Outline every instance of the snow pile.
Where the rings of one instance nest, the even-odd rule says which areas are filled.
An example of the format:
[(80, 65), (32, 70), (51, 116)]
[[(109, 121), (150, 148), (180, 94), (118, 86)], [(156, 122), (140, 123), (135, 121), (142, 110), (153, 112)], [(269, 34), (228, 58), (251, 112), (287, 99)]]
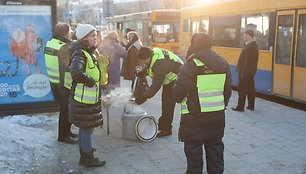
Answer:
[(39, 172), (37, 169), (41, 167), (40, 165), (49, 162), (45, 161), (47, 155), (50, 160), (50, 154), (54, 154), (54, 146), (56, 145), (56, 141), (54, 140), (57, 136), (57, 132), (45, 130), (40, 128), (30, 127), (31, 126), (46, 124), (54, 124), (58, 121), (56, 117), (49, 117), (45, 115), (32, 116), (18, 115), (16, 116), (7, 116), (0, 120), (0, 166), (2, 166), (2, 169), (1, 173), (32, 173)]
[(48, 125), (51, 125), (57, 122), (57, 118), (53, 117), (51, 117), (44, 115), (24, 116), (26, 115), (15, 115), (13, 116), (8, 116), (3, 118), (3, 120), (13, 123), (17, 123), (21, 125), (28, 126)]

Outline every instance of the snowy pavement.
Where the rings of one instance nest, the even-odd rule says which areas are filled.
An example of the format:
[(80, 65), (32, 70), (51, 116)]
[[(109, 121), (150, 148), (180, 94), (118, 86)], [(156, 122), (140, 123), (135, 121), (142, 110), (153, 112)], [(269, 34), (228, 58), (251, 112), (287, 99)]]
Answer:
[[(106, 160), (106, 166), (99, 168), (88, 168), (78, 165), (79, 156), (78, 145), (65, 144), (57, 141), (58, 112), (44, 113), (1, 117), (0, 122), (0, 158), (1, 174), (30, 174), (43, 173), (56, 174), (61, 173), (84, 174), (99, 173), (110, 174), (183, 174), (186, 169), (186, 161), (183, 149), (183, 143), (178, 142), (177, 135), (179, 120), (179, 108), (177, 104), (173, 125), (173, 135), (162, 138), (156, 138), (153, 142), (130, 141), (122, 138), (122, 123), (121, 119), (124, 106), (128, 101), (128, 95), (119, 92), (109, 110), (110, 116), (110, 135), (107, 134), (105, 120), (103, 128), (96, 128), (93, 137), (93, 145), (97, 150), (95, 154), (99, 159)], [(225, 146), (225, 174), (286, 174), (290, 173), (306, 174), (306, 153), (305, 148), (306, 140), (305, 136), (306, 128), (306, 112), (298, 110), (257, 98), (255, 112), (247, 111), (242, 113), (234, 112), (230, 110), (226, 111), (226, 127), (224, 140)], [(160, 92), (154, 97), (140, 107), (157, 119), (160, 115)], [(234, 91), (228, 108), (236, 105), (237, 95)], [(122, 86), (128, 87), (131, 83), (124, 81)], [(77, 128), (73, 126), (73, 131), (77, 133)], [(106, 114), (104, 109), (103, 114), (106, 120)]]

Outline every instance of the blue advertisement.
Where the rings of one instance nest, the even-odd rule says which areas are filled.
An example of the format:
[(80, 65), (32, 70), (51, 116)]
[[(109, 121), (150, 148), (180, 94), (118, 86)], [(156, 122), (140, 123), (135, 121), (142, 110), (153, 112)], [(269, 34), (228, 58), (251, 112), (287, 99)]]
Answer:
[(51, 6), (26, 6), (16, 5), (12, 6), (4, 5), (0, 5), (0, 84), (0, 104), (11, 104), (37, 102), (44, 102), (53, 101), (53, 98), (50, 87), (45, 66), (44, 53), (44, 48), (47, 42), (52, 36), (52, 23)]

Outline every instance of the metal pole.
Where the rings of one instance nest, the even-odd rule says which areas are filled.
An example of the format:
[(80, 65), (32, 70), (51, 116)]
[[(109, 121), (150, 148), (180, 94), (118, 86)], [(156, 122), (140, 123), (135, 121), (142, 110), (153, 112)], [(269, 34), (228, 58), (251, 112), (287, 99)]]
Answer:
[(106, 109), (107, 115), (107, 134), (109, 135), (110, 134), (109, 125), (109, 105)]

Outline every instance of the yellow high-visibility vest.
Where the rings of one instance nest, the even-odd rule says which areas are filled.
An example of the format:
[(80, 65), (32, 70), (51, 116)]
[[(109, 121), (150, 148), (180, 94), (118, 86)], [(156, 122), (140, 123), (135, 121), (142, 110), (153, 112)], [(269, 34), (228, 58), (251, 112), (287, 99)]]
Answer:
[[(154, 76), (154, 73), (152, 72), (152, 68), (154, 64), (157, 60), (164, 59), (170, 59), (170, 60), (180, 64), (181, 64), (182, 66), (183, 62), (178, 56), (173, 53), (169, 51), (158, 48), (153, 48), (153, 57), (151, 58), (151, 62), (149, 67), (147, 71), (149, 76), (152, 77)], [(173, 72), (169, 72), (166, 76), (164, 81), (163, 84), (166, 85), (175, 80), (176, 80), (177, 76), (177, 74)]]
[(96, 64), (94, 62), (92, 57), (87, 51), (83, 50), (82, 51), (85, 55), (87, 59), (86, 63), (85, 72), (85, 73), (91, 77), (95, 80), (95, 86), (93, 87), (88, 87), (86, 86), (82, 83), (77, 83), (76, 86), (73, 99), (81, 103), (88, 104), (95, 104), (99, 101), (100, 79), (100, 71)]
[[(211, 112), (224, 110), (225, 107), (224, 102), (224, 98), (223, 94), (224, 90), (224, 86), (226, 78), (226, 74), (225, 73), (223, 74), (207, 74), (197, 75), (197, 87), (199, 100), (201, 111), (202, 112)], [(181, 103), (181, 115), (188, 114), (189, 112), (187, 104), (187, 99), (185, 98)], [(199, 60), (197, 59), (193, 59), (193, 60), (197, 66), (198, 67), (203, 67), (204, 69), (205, 64)]]
[(60, 82), (59, 62), (58, 56), (60, 48), (66, 43), (57, 39), (53, 38), (47, 42), (44, 52), (45, 60), (45, 62), (47, 70), (48, 77), (50, 82), (57, 84), (61, 83)]

